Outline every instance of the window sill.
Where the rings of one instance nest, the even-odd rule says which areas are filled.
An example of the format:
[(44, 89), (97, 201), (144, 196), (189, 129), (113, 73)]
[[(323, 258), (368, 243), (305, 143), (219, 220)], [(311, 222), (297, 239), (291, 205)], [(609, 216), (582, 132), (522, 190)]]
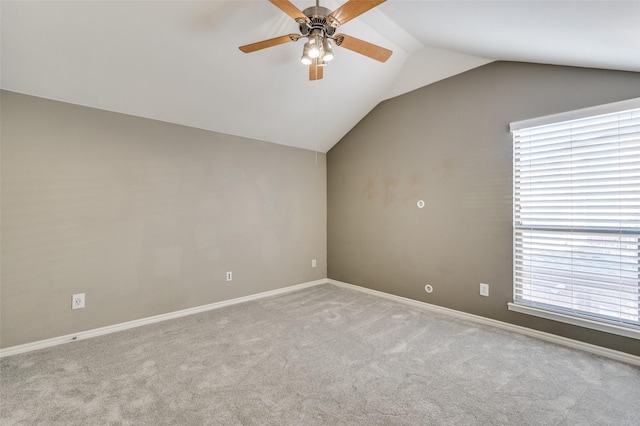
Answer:
[(597, 321), (579, 317), (573, 316), (533, 307), (518, 304), (510, 302), (507, 308), (512, 311), (544, 318), (600, 331), (640, 340), (640, 329), (636, 329), (615, 324)]

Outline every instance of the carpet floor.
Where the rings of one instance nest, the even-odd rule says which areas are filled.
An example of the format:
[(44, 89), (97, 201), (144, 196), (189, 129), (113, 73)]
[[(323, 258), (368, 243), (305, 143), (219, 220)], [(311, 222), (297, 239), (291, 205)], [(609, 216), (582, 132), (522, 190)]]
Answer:
[(471, 323), (362, 293), (328, 284), (85, 340), (4, 358), (0, 362), (0, 424), (5, 425), (457, 425), (640, 425), (640, 368), (502, 330)]

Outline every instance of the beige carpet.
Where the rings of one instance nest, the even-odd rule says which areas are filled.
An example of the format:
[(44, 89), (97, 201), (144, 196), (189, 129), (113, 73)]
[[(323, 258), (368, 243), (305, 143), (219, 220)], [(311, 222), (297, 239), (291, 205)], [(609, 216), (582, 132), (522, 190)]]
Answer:
[(201, 425), (424, 425), (640, 425), (640, 368), (519, 335), (442, 316), (377, 297), (327, 284), (287, 294), (2, 359), (1, 364), (0, 424), (5, 425)]

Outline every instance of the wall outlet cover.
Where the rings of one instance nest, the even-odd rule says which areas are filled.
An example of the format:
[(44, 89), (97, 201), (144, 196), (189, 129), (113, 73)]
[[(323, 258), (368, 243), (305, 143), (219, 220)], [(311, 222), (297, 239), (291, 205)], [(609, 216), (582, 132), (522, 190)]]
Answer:
[(72, 309), (78, 309), (85, 308), (85, 296), (84, 292), (79, 294), (73, 294), (72, 297)]
[(488, 297), (489, 295), (489, 284), (481, 283), (480, 284), (480, 295), (483, 296)]

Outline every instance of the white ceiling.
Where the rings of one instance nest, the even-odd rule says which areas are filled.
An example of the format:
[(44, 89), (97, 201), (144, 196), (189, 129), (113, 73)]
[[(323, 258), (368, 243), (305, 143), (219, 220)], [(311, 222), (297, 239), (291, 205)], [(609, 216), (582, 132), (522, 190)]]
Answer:
[[(393, 56), (384, 64), (344, 49), (336, 48), (336, 59), (326, 68), (323, 81), (309, 82), (307, 68), (299, 63), (303, 42), (285, 44), (249, 54), (240, 53), (238, 46), (298, 31), (296, 22), (266, 0), (204, 1), (4, 1), (0, 2), (1, 24), (1, 84), (4, 89), (139, 116), (323, 152), (331, 148), (379, 102), (495, 60), (507, 60), (612, 69), (640, 72), (640, 1), (526, 1), (522, 0), (498, 1), (419, 1), (391, 0), (340, 27), (339, 31), (393, 50)], [(313, 0), (291, 0), (300, 10), (315, 4)], [(333, 10), (344, 1), (321, 1), (321, 5)]]

